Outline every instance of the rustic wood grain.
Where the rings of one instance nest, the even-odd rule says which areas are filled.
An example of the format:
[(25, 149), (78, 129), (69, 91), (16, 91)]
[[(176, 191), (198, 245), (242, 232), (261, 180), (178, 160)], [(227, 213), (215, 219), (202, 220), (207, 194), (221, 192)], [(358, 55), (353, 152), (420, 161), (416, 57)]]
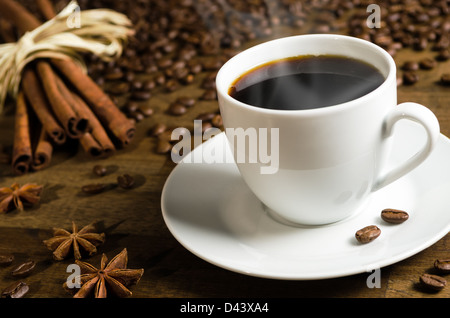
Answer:
[[(310, 281), (281, 281), (251, 277), (221, 269), (202, 260), (184, 249), (172, 236), (162, 219), (160, 201), (162, 188), (169, 174), (175, 166), (169, 156), (155, 154), (156, 140), (148, 134), (156, 123), (163, 122), (170, 126), (192, 128), (194, 120), (199, 113), (218, 110), (217, 101), (200, 101), (182, 117), (169, 116), (166, 111), (169, 104), (180, 96), (200, 97), (203, 91), (199, 86), (203, 77), (198, 77), (195, 82), (172, 93), (157, 94), (148, 102), (155, 110), (155, 114), (137, 125), (137, 133), (131, 145), (117, 152), (113, 157), (99, 161), (92, 160), (82, 151), (76, 142), (55, 149), (55, 155), (49, 168), (22, 176), (13, 176), (9, 165), (0, 164), (0, 186), (8, 186), (14, 182), (23, 183), (32, 182), (45, 185), (41, 203), (22, 212), (14, 211), (0, 216), (0, 252), (14, 253), (16, 260), (34, 259), (38, 264), (34, 272), (24, 280), (31, 286), (27, 298), (67, 298), (71, 296), (63, 290), (62, 286), (68, 275), (65, 268), (74, 261), (70, 259), (60, 262), (54, 261), (42, 241), (50, 237), (53, 226), (69, 228), (73, 219), (80, 227), (96, 220), (100, 220), (106, 235), (106, 243), (99, 247), (99, 252), (112, 257), (125, 247), (129, 250), (129, 268), (144, 268), (145, 272), (139, 284), (131, 289), (135, 298), (236, 297), (290, 297), (383, 298), (450, 298), (450, 286), (441, 292), (429, 293), (418, 286), (418, 277), (425, 272), (430, 272), (435, 258), (450, 258), (450, 236), (448, 235), (429, 248), (405, 260), (381, 269), (381, 288), (368, 288), (366, 284), (368, 273), (333, 279)], [(450, 88), (437, 84), (441, 75), (450, 72), (450, 61), (440, 62), (434, 70), (419, 70), (420, 81), (414, 85), (398, 87), (398, 102), (410, 101), (420, 103), (430, 108), (438, 117), (443, 135), (450, 136)], [(103, 193), (91, 196), (81, 193), (81, 186), (88, 183), (101, 182), (114, 184), (118, 175), (128, 173), (136, 178), (136, 186), (132, 189), (126, 190), (113, 186)], [(13, 138), (13, 115), (0, 116), (0, 144), (10, 145)], [(426, 56), (434, 57), (435, 53), (428, 50), (421, 52), (403, 50), (395, 56), (398, 67), (406, 60), (417, 60)], [(11, 267), (0, 267), (0, 290), (14, 281), (10, 274)], [(99, 163), (108, 167), (107, 176), (99, 177), (93, 174), (92, 168)], [(100, 254), (87, 259), (94, 265), (99, 265)]]

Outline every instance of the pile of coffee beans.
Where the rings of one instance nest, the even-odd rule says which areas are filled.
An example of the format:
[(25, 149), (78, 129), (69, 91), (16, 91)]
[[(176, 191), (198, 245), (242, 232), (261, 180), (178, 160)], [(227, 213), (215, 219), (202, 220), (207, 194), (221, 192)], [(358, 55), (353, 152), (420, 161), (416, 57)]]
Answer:
[[(420, 81), (420, 72), (436, 69), (439, 62), (449, 60), (450, 4), (445, 0), (381, 0), (376, 2), (380, 10), (380, 27), (371, 27), (367, 24), (370, 13), (366, 10), (374, 1), (366, 0), (317, 0), (309, 1), (287, 0), (258, 0), (250, 1), (228, 0), (137, 0), (131, 4), (121, 1), (93, 0), (78, 0), (81, 9), (110, 8), (128, 16), (133, 23), (136, 33), (129, 41), (122, 56), (118, 60), (106, 63), (91, 55), (87, 57), (90, 75), (100, 84), (131, 119), (138, 122), (154, 114), (155, 110), (149, 106), (149, 101), (157, 94), (170, 94), (195, 83), (204, 92), (195, 98), (204, 101), (215, 101), (217, 97), (215, 89), (215, 75), (224, 62), (251, 43), (292, 34), (317, 33), (335, 33), (346, 34), (368, 40), (383, 47), (394, 57), (399, 50), (407, 48), (417, 51), (429, 50), (435, 52), (435, 58), (413, 60), (400, 69), (398, 84), (412, 85)], [(165, 105), (165, 115), (179, 117), (189, 114), (189, 105), (174, 101)], [(155, 148), (157, 153), (169, 153), (169, 143), (165, 142)], [(445, 73), (439, 82), (443, 85), (449, 85), (449, 75)], [(59, 10), (67, 4), (67, 0), (54, 0)]]

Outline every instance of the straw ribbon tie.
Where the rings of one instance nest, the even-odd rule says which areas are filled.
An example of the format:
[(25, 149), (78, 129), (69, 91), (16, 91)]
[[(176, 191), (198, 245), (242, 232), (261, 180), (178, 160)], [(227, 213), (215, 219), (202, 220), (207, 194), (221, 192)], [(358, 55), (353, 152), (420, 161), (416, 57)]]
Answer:
[[(32, 61), (39, 58), (71, 59), (76, 63), (86, 72), (86, 67), (79, 52), (90, 52), (107, 61), (121, 55), (124, 43), (128, 37), (134, 34), (131, 22), (125, 15), (109, 9), (97, 9), (81, 11), (76, 1), (71, 1), (57, 16), (31, 31), (26, 33), (15, 43), (0, 44), (0, 114), (3, 110), (5, 100), (8, 93), (15, 99), (19, 90), (22, 70)], [(68, 19), (77, 14), (79, 24), (74, 27), (69, 24)]]

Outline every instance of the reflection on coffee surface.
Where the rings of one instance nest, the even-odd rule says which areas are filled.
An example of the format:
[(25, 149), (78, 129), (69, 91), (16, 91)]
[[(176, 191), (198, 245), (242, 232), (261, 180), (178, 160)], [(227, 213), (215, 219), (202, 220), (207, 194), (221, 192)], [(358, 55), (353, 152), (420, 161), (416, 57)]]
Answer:
[(234, 81), (229, 90), (230, 96), (244, 103), (263, 108), (286, 110), (296, 110), (320, 108), (347, 102), (363, 96), (374, 90), (384, 82), (384, 76), (374, 67), (364, 62), (344, 56), (328, 55), (306, 55), (273, 61), (257, 67), (247, 72)]

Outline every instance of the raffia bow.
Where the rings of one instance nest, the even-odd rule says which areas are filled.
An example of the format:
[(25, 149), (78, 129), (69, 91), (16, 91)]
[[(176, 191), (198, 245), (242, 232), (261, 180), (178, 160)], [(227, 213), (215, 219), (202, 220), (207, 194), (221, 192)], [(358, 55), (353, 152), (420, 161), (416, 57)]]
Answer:
[[(75, 62), (86, 72), (86, 67), (79, 52), (90, 52), (105, 60), (111, 60), (121, 55), (124, 43), (128, 37), (134, 34), (131, 21), (125, 15), (109, 9), (97, 9), (80, 11), (77, 1), (71, 1), (57, 16), (31, 31), (26, 33), (15, 43), (8, 43), (0, 45), (0, 113), (3, 113), (4, 103), (8, 93), (16, 99), (20, 85), (22, 71), (28, 63), (39, 58), (48, 58), (71, 59)], [(69, 21), (75, 14), (80, 24), (75, 25)]]

